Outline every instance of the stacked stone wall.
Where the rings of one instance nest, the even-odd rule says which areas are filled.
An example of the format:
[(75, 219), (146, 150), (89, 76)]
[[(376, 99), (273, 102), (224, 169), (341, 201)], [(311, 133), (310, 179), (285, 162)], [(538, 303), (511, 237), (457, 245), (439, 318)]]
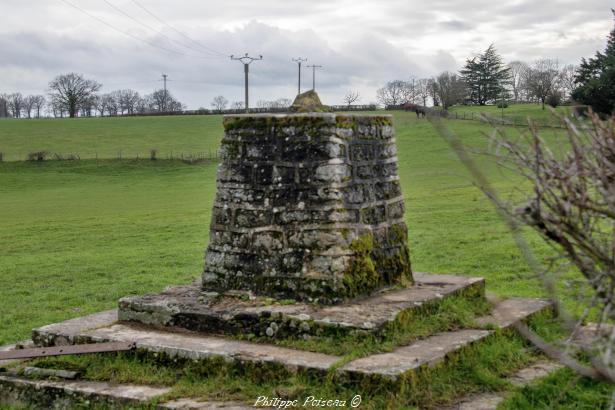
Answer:
[(412, 281), (407, 243), (407, 230), (404, 220), (404, 203), (398, 176), (395, 137), (390, 116), (362, 116), (331, 114), (290, 114), (286, 115), (248, 115), (226, 116), (224, 120), (225, 133), (221, 146), (221, 161), (217, 175), (217, 192), (211, 222), (210, 242), (206, 252), (203, 286), (205, 290), (218, 292), (241, 291), (282, 299), (291, 299), (330, 303), (365, 294), (387, 285), (406, 284)]

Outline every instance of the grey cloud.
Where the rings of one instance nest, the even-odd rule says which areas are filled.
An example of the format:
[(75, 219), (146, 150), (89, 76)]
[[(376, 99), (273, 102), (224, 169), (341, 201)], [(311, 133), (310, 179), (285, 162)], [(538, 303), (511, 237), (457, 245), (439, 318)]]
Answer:
[(463, 31), (471, 29), (473, 25), (463, 21), (457, 20), (450, 20), (446, 21), (443, 21), (438, 23), (438, 27), (439, 26), (444, 29), (454, 31)]
[[(206, 45), (225, 54), (249, 52), (265, 56), (251, 67), (252, 100), (293, 96), (296, 91), (296, 66), (290, 58), (301, 56), (325, 67), (317, 76), (317, 86), (326, 101), (338, 102), (347, 89), (360, 89), (363, 102), (373, 101), (376, 89), (388, 80), (434, 75), (443, 70), (456, 71), (466, 58), (494, 43), (506, 59), (531, 60), (540, 56), (559, 58), (563, 63), (574, 62), (602, 48), (612, 20), (607, 0), (586, 0), (581, 4), (572, 0), (516, 1), (497, 3), (490, 0), (468, 0), (460, 3), (447, 0), (386, 0), (379, 2), (358, 2), (354, 0), (326, 0), (296, 1), (253, 0), (199, 1), (137, 0), (166, 21)], [(147, 30), (97, 0), (69, 0), (132, 35), (191, 56), (171, 54), (120, 34), (57, 1), (31, 0), (26, 3), (0, 0), (3, 13), (0, 29), (0, 73), (3, 79), (0, 92), (44, 88), (52, 77), (63, 71), (78, 71), (105, 83), (105, 90), (130, 87), (146, 93), (161, 85), (159, 79), (162, 72), (169, 74), (172, 80), (169, 85), (173, 92), (192, 107), (207, 106), (215, 94), (224, 94), (230, 101), (242, 99), (243, 73), (240, 65), (226, 57), (196, 52), (194, 43), (188, 48), (169, 41), (166, 36), (182, 42), (188, 41), (142, 11), (131, 0), (108, 0), (130, 14), (161, 31), (164, 35)], [(606, 22), (604, 31), (572, 33), (570, 29), (591, 22)], [(304, 70), (304, 87), (311, 85), (311, 72)], [(535, 41), (540, 36), (550, 39), (545, 43)]]

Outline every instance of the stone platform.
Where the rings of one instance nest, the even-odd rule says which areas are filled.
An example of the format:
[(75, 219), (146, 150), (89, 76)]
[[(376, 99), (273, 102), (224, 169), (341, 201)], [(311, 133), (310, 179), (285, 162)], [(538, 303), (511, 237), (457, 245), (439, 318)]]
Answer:
[(119, 320), (161, 327), (177, 327), (195, 331), (219, 334), (253, 334), (258, 336), (283, 337), (294, 335), (302, 336), (334, 332), (338, 334), (351, 331), (382, 332), (389, 326), (394, 324), (401, 314), (438, 302), (443, 298), (455, 295), (462, 295), (469, 298), (484, 298), (484, 279), (447, 275), (434, 275), (423, 273), (414, 273), (415, 285), (404, 289), (385, 289), (367, 297), (337, 305), (320, 305), (298, 302), (286, 304), (261, 297), (244, 300), (238, 297), (208, 296), (203, 294), (200, 284), (173, 287), (160, 294), (122, 298), (119, 303)]
[[(291, 372), (307, 372), (311, 374), (325, 374), (335, 368), (336, 376), (359, 382), (365, 378), (377, 378), (387, 383), (395, 383), (409, 373), (425, 366), (434, 366), (465, 347), (483, 341), (495, 331), (482, 328), (466, 329), (437, 333), (404, 346), (399, 347), (390, 352), (377, 354), (353, 360), (337, 368), (343, 357), (294, 349), (268, 344), (249, 342), (195, 332), (153, 328), (139, 324), (118, 322), (117, 311), (113, 310), (46, 326), (33, 330), (33, 341), (38, 345), (44, 346), (117, 341), (130, 341), (135, 343), (138, 351), (161, 357), (201, 361), (220, 358), (228, 363), (249, 364), (255, 368), (271, 366), (276, 369), (283, 368)], [(510, 299), (498, 303), (489, 315), (475, 320), (487, 327), (506, 328), (537, 313), (550, 308), (548, 301), (536, 299)]]

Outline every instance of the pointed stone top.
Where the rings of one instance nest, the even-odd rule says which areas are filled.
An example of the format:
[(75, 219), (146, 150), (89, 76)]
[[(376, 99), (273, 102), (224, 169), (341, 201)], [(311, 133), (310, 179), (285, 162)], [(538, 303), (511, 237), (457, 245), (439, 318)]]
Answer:
[(317, 93), (313, 89), (305, 92), (298, 95), (297, 96), (294, 101), (290, 108), (291, 112), (305, 113), (306, 112), (329, 112), (330, 110), (327, 106), (323, 105)]

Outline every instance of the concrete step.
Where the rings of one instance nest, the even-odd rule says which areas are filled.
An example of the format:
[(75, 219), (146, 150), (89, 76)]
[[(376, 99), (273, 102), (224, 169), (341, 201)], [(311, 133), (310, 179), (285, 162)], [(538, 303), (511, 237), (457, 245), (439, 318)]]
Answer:
[[(116, 409), (125, 408), (133, 408), (132, 406), (146, 405), (150, 400), (158, 399), (172, 390), (168, 387), (156, 387), (144, 385), (126, 384), (115, 384), (104, 382), (56, 380), (38, 380), (0, 374), (0, 405), (26, 407), (30, 409), (63, 409), (108, 408)], [(239, 402), (202, 401), (185, 398), (162, 402), (155, 407), (162, 410), (243, 410), (254, 409), (251, 405)]]
[[(340, 357), (270, 345), (260, 344), (186, 331), (172, 331), (125, 324), (117, 322), (117, 311), (109, 311), (35, 329), (33, 338), (37, 344), (50, 345), (115, 341), (131, 341), (136, 343), (137, 349), (192, 360), (202, 360), (210, 358), (221, 357), (231, 361), (248, 362), (266, 364), (281, 364), (291, 370), (312, 370), (326, 372)], [(95, 323), (101, 327), (91, 328), (90, 323)]]
[[(233, 361), (281, 365), (292, 371), (301, 370), (317, 371), (324, 374), (339, 361), (340, 357), (270, 345), (254, 343), (184, 331), (172, 331), (115, 322), (117, 318), (115, 311), (109, 311), (43, 327), (34, 331), (34, 342), (46, 345), (93, 342), (120, 341), (131, 341), (136, 343), (138, 349), (158, 354), (163, 353), (169, 356), (195, 360), (220, 357)], [(493, 331), (481, 329), (466, 329), (457, 331), (440, 333), (399, 348), (389, 353), (377, 354), (352, 361), (337, 370), (340, 375), (363, 376), (377, 376), (390, 380), (397, 380), (400, 376), (424, 366), (433, 366), (464, 347), (484, 339), (490, 335)], [(509, 326), (549, 307), (549, 302), (535, 299), (509, 299), (501, 302), (493, 308), (490, 315), (477, 319), (477, 323), (488, 324), (501, 328)]]
[(79, 381), (34, 380), (11, 376), (0, 375), (0, 404), (14, 406), (26, 406), (37, 409), (48, 409), (55, 408), (59, 409), (86, 408), (92, 407), (101, 408), (124, 408), (131, 405), (139, 405), (168, 393), (171, 388), (126, 384), (113, 384), (105, 382)]
[[(340, 373), (356, 377), (367, 376), (378, 376), (385, 379), (395, 381), (402, 376), (423, 366), (433, 366), (464, 347), (484, 339), (494, 332), (480, 329), (465, 329), (457, 331), (440, 333), (417, 341), (407, 346), (400, 347), (389, 353), (378, 354), (362, 358), (348, 363), (339, 369)], [(476, 322), (481, 325), (490, 325), (500, 328), (506, 328), (518, 321), (526, 319), (532, 315), (549, 308), (549, 302), (543, 300), (515, 298), (503, 301), (494, 306), (490, 314), (477, 319)]]
[(385, 289), (366, 297), (335, 305), (318, 305), (300, 302), (289, 304), (272, 303), (270, 299), (256, 297), (247, 301), (236, 297), (220, 296), (210, 297), (203, 295), (201, 285), (197, 283), (190, 285), (172, 287), (159, 294), (121, 298), (119, 302), (119, 317), (121, 321), (134, 322), (155, 326), (177, 327), (200, 332), (222, 334), (254, 334), (258, 336), (314, 335), (332, 328), (338, 333), (354, 331), (379, 332), (392, 323), (402, 314), (430, 303), (439, 303), (443, 298), (461, 294), (477, 297), (484, 296), (485, 279), (450, 275), (436, 275), (424, 273), (414, 273), (415, 285), (404, 289)]

